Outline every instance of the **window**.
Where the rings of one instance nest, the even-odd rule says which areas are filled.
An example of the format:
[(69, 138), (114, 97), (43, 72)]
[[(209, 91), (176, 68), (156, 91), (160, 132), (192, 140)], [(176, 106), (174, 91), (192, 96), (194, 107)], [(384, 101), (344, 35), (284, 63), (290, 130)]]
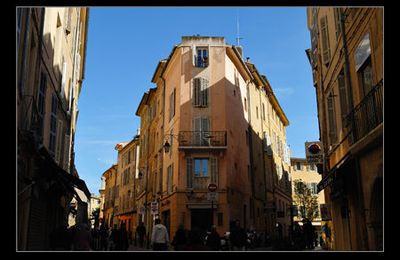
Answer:
[(327, 16), (323, 16), (320, 20), (321, 27), (322, 45), (322, 52), (323, 62), (324, 64), (328, 64), (330, 61), (330, 54), (329, 35), (327, 19)]
[(349, 101), (348, 91), (346, 86), (344, 72), (343, 74), (343, 69), (338, 76), (338, 84), (340, 101), (341, 115), (344, 123), (345, 116), (346, 117), (350, 110)]
[(186, 175), (187, 179), (187, 187), (190, 188), (192, 187), (192, 175), (193, 167), (192, 169), (193, 165), (193, 159), (191, 158), (187, 158), (186, 160), (187, 172), (186, 170), (187, 176)]
[(49, 151), (52, 157), (54, 158), (55, 154), (56, 143), (57, 127), (57, 110), (58, 102), (57, 98), (55, 94), (54, 93), (52, 97), (51, 114), (50, 127), (49, 146)]
[(358, 72), (359, 76), (359, 81), (360, 83), (363, 96), (365, 96), (372, 90), (373, 86), (372, 82), (373, 82), (372, 68), (371, 65), (371, 58), (369, 57), (365, 62)]
[(69, 134), (67, 134), (65, 135), (64, 144), (64, 171), (65, 169), (68, 173), (69, 171), (69, 157), (70, 145), (69, 147), (70, 138)]
[(173, 135), (173, 129), (171, 129), (170, 132), (170, 151), (169, 154), (170, 152), (170, 157), (172, 156), (173, 148), (172, 150), (173, 146), (173, 138), (174, 140)]
[(335, 114), (336, 116), (335, 109), (334, 96), (333, 91), (331, 91), (327, 99), (328, 112), (329, 128), (329, 132), (330, 144), (334, 144), (336, 141), (337, 136), (336, 131), (336, 121)]
[(193, 96), (192, 103), (194, 107), (207, 107), (208, 105), (208, 96), (209, 98), (208, 89), (208, 80), (204, 78), (194, 78), (193, 83)]
[(258, 111), (258, 106), (256, 106), (256, 114), (257, 120), (259, 118)]
[(41, 75), (39, 90), (38, 99), (38, 123), (37, 134), (41, 139), (43, 136), (43, 126), (44, 122), (45, 106), (45, 102), (47, 86), (47, 76), (46, 74), (42, 72)]
[(310, 187), (312, 195), (313, 194), (317, 194), (317, 183), (311, 183)]
[(57, 141), (56, 148), (55, 161), (61, 165), (61, 161), (60, 163), (61, 158), (61, 154), (62, 138), (62, 128), (63, 122), (62, 120), (58, 120), (57, 133)]
[(173, 91), (170, 95), (169, 100), (169, 120), (170, 120), (174, 117), (175, 113), (175, 104), (176, 100), (175, 102), (176, 94), (176, 90), (175, 87)]
[(316, 169), (315, 168), (315, 164), (313, 163), (310, 164), (310, 169), (311, 171), (315, 171)]
[(199, 158), (195, 158), (194, 161), (194, 176), (197, 177), (208, 177), (209, 175), (208, 170), (209, 172), (208, 164), (209, 166), (209, 160), (208, 158), (204, 158), (200, 159)]
[(341, 27), (340, 20), (340, 8), (333, 8), (334, 11), (335, 25), (336, 39), (338, 39), (341, 31), (340, 28)]
[(210, 132), (209, 134), (210, 128), (210, 123), (208, 117), (197, 117), (193, 119), (193, 129), (194, 133), (193, 134), (193, 139), (194, 137), (193, 143), (198, 146), (206, 146), (210, 145)]
[(301, 171), (302, 170), (302, 166), (300, 162), (296, 162), (296, 170)]
[(172, 189), (173, 173), (173, 164), (171, 164), (167, 169), (168, 176), (167, 177), (167, 192), (168, 194), (172, 193)]
[(265, 122), (265, 106), (263, 102), (262, 105), (262, 118)]
[(163, 190), (163, 172), (161, 167), (159, 170), (159, 192), (162, 192)]
[(244, 98), (244, 108), (246, 112), (247, 110), (247, 100), (248, 99)]
[(196, 67), (200, 67), (203, 68), (208, 66), (208, 52), (207, 48), (197, 48), (196, 51)]

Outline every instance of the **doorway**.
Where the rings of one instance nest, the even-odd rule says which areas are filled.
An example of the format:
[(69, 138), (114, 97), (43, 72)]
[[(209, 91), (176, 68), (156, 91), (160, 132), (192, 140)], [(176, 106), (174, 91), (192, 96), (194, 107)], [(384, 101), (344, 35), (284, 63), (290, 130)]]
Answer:
[(191, 209), (191, 229), (195, 228), (195, 227), (200, 229), (203, 231), (209, 230), (211, 226), (211, 209)]

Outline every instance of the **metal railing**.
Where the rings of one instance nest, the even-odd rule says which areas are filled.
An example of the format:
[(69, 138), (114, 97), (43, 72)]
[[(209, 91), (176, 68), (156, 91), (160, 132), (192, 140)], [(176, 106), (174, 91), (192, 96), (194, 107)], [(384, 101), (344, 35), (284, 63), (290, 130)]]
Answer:
[(179, 146), (194, 146), (199, 147), (203, 146), (208, 147), (217, 147), (226, 146), (227, 144), (227, 138), (226, 131), (181, 131), (180, 130), (178, 139), (179, 141)]
[(348, 124), (349, 128), (350, 137), (349, 141), (352, 145), (365, 136), (381, 123), (383, 122), (383, 102), (382, 104), (383, 95), (382, 91), (383, 87), (383, 79), (377, 84), (373, 88), (353, 110), (346, 116), (346, 120)]

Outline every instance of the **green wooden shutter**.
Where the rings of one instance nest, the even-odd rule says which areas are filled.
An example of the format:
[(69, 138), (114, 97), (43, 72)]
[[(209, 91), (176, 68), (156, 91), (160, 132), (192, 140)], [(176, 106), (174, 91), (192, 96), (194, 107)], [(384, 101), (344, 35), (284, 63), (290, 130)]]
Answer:
[(212, 157), (211, 159), (210, 157), (211, 175), (211, 183), (214, 183), (218, 185), (218, 159), (216, 157)]
[(327, 20), (327, 16), (325, 16), (320, 19), (321, 27), (322, 44), (323, 54), (323, 63), (326, 64), (330, 62), (330, 54), (329, 37), (329, 33)]
[(193, 160), (192, 158), (188, 158), (186, 159), (187, 167), (187, 188), (192, 188), (192, 181), (193, 165)]

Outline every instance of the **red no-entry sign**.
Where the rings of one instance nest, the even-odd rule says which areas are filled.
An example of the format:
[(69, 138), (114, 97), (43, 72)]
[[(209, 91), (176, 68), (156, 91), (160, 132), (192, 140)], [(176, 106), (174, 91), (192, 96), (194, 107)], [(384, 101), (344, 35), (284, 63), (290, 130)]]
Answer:
[(211, 192), (215, 192), (217, 188), (217, 185), (213, 183), (209, 183), (211, 184), (208, 184), (208, 190)]

